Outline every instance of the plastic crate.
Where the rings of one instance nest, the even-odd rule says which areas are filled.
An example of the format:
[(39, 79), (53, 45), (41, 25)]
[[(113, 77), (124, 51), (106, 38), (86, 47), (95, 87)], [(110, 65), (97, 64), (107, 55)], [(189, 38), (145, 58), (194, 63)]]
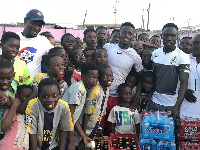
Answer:
[(116, 144), (118, 144), (118, 138), (120, 137), (124, 138), (128, 137), (129, 141), (130, 144), (131, 142), (131, 138), (134, 138), (135, 139), (135, 143), (137, 147), (137, 150), (141, 150), (139, 144), (138, 140), (137, 135), (133, 134), (123, 134), (115, 133), (111, 133), (110, 136), (110, 150), (127, 150), (125, 149), (114, 149), (112, 141), (114, 140), (112, 139), (116, 139)]
[[(106, 140), (108, 145), (108, 150), (110, 150), (110, 138), (108, 136), (105, 136), (101, 137), (95, 137), (95, 140), (98, 139), (102, 140), (101, 141), (101, 146), (103, 146), (104, 142), (104, 140)], [(95, 143), (96, 145), (96, 142)]]
[(200, 142), (196, 142), (192, 141), (193, 142), (189, 141), (180, 141), (180, 150), (200, 150)]

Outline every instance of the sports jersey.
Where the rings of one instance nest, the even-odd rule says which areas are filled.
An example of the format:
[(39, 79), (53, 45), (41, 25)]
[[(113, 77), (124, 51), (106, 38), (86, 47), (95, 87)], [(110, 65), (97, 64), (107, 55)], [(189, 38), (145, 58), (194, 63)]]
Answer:
[(197, 57), (193, 57), (191, 53), (190, 56), (190, 61), (191, 63), (189, 77), (188, 81), (188, 85), (187, 89), (194, 91), (193, 95), (197, 98), (197, 101), (195, 103), (191, 103), (184, 99), (180, 108), (180, 117), (184, 119), (186, 117), (196, 118), (200, 118), (200, 108), (199, 110), (200, 102), (200, 64), (197, 63), (196, 58)]
[(103, 115), (107, 114), (106, 113), (107, 102), (109, 94), (109, 89), (107, 88), (106, 94), (105, 94), (101, 85), (98, 85), (96, 86), (90, 90), (91, 91), (87, 93), (86, 104), (85, 112), (86, 114), (90, 114), (90, 117), (87, 124), (86, 134), (89, 136), (97, 123), (98, 122), (100, 122)]
[(163, 50), (163, 48), (156, 49), (158, 50), (153, 51), (152, 56), (153, 69), (155, 74), (155, 81), (154, 90), (152, 97), (152, 101), (160, 105), (167, 106), (174, 106), (177, 100), (178, 95), (179, 83), (179, 73), (181, 72), (185, 72), (189, 73), (190, 69), (190, 61), (187, 55), (181, 50), (177, 48), (174, 51), (166, 53)]
[(125, 134), (136, 134), (135, 124), (139, 124), (141, 121), (140, 116), (137, 110), (131, 111), (129, 107), (122, 106), (118, 105), (115, 105), (110, 112), (108, 119), (108, 121), (112, 123), (116, 123), (115, 131), (116, 133)]
[(31, 84), (31, 83), (33, 79), (29, 72), (29, 71), (25, 62), (21, 60), (17, 57), (15, 57), (13, 67), (14, 67), (15, 77), (14, 79), (17, 81), (18, 81), (19, 85), (23, 85), (24, 84), (28, 85)]
[(35, 78), (35, 76), (39, 73), (41, 73), (41, 64), (42, 56), (48, 53), (49, 50), (53, 47), (47, 38), (43, 36), (39, 35), (36, 36), (38, 37), (30, 38), (26, 38), (25, 35), (24, 37), (20, 31), (19, 33), (17, 33), (20, 37), (20, 49), (18, 55), (20, 59), (26, 62), (27, 66), (32, 77)]
[(68, 104), (64, 101), (60, 99), (59, 100), (56, 106), (53, 110), (49, 111), (44, 108), (40, 100), (36, 98), (31, 100), (30, 100), (27, 106), (25, 113), (25, 117), (24, 122), (27, 128), (27, 131), (31, 134), (36, 134), (37, 136), (37, 150), (45, 149), (49, 149), (50, 150), (58, 146), (58, 144), (59, 130), (66, 131), (73, 131), (73, 124), (71, 116), (71, 113)]
[(72, 75), (71, 78), (71, 84), (78, 82), (81, 80), (81, 72), (76, 70), (74, 70)]
[(139, 72), (143, 70), (142, 60), (141, 58), (136, 52), (133, 48), (123, 49), (122, 49), (117, 45), (119, 44), (105, 44), (104, 47), (107, 51), (108, 57), (108, 64), (111, 68), (113, 72), (114, 79), (111, 86), (109, 88), (110, 92), (110, 96), (115, 97), (117, 97), (118, 96), (117, 91), (118, 86), (122, 83), (124, 83), (129, 72), (131, 71), (132, 67), (134, 67), (137, 72)]

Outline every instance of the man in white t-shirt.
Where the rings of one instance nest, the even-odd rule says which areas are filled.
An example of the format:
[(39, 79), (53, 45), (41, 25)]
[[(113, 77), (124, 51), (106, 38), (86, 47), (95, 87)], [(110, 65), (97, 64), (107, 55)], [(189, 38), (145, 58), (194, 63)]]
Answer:
[(133, 66), (140, 77), (142, 74), (143, 69), (141, 57), (139, 56), (133, 48), (130, 48), (131, 43), (134, 36), (134, 31), (135, 27), (130, 22), (126, 22), (121, 25), (120, 30), (120, 37), (119, 44), (111, 44), (109, 43), (104, 45), (104, 47), (107, 51), (108, 57), (108, 65), (112, 68), (114, 79), (112, 84), (109, 88), (110, 95), (108, 99), (107, 107), (106, 112), (107, 116), (109, 115), (110, 111), (114, 106), (118, 104), (119, 101), (117, 91), (118, 86), (122, 83), (124, 83), (129, 72), (130, 72)]
[(53, 48), (53, 47), (47, 38), (43, 36), (39, 35), (38, 35), (41, 30), (43, 25), (45, 24), (44, 19), (42, 12), (36, 9), (32, 9), (27, 13), (25, 18), (24, 19), (24, 29), (23, 31), (18, 33), (18, 34), (20, 37), (20, 49), (18, 55), (21, 60), (25, 61), (29, 70), (29, 71), (33, 78), (37, 75), (35, 74), (41, 73), (41, 64), (42, 56), (48, 53), (49, 49)]
[(199, 110), (200, 102), (200, 63), (200, 50), (199, 52), (200, 46), (200, 34), (198, 34), (194, 36), (191, 41), (192, 50), (192, 54), (189, 54), (190, 61), (191, 63), (189, 76), (188, 83), (187, 91), (185, 97), (184, 101), (182, 103), (180, 110), (180, 116), (183, 120), (186, 117), (199, 118), (200, 120), (200, 108)]
[(152, 56), (153, 70), (155, 74), (155, 83), (154, 90), (151, 101), (149, 103), (147, 107), (148, 110), (158, 111), (156, 110), (165, 111), (171, 111), (174, 118), (175, 119), (179, 118), (180, 112), (180, 107), (183, 100), (186, 89), (187, 89), (188, 77), (190, 70), (190, 61), (188, 57), (183, 51), (176, 47), (176, 42), (178, 38), (178, 27), (173, 23), (167, 23), (162, 29), (162, 33), (163, 43), (164, 47), (153, 51)]

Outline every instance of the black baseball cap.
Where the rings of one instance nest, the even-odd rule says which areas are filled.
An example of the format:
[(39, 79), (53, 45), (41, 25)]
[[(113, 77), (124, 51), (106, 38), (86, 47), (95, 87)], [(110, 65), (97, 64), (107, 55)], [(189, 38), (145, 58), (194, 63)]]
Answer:
[(43, 25), (45, 24), (44, 20), (44, 16), (42, 12), (36, 9), (34, 9), (30, 10), (26, 15), (26, 18), (29, 18), (31, 20), (36, 21), (40, 21), (44, 24)]

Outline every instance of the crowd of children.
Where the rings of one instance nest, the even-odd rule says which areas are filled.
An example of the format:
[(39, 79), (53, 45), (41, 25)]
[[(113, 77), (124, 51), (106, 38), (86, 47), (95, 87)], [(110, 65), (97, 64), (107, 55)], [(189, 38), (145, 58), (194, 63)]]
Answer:
[[(113, 103), (112, 107), (107, 107), (109, 96), (109, 88), (113, 82), (116, 69), (113, 70), (109, 65), (108, 53), (106, 48), (111, 45), (116, 45), (122, 40), (126, 41), (128, 39), (120, 39), (120, 34), (130, 34), (128, 33), (120, 33), (120, 29), (114, 29), (111, 34), (110, 39), (106, 27), (100, 27), (95, 30), (87, 28), (84, 32), (84, 41), (87, 46), (83, 50), (83, 43), (80, 38), (76, 37), (69, 33), (63, 35), (61, 39), (61, 47), (55, 47), (50, 49), (46, 55), (43, 55), (41, 64), (42, 72), (36, 74), (33, 80), (25, 63), (17, 57), (20, 46), (20, 38), (17, 33), (10, 32), (6, 32), (2, 35), (1, 44), (2, 54), (0, 60), (0, 150), (40, 150), (62, 150), (66, 149), (71, 150), (80, 150), (85, 148), (85, 144), (89, 143), (97, 136), (109, 135), (109, 133), (134, 134), (139, 135), (140, 131), (141, 115), (142, 111), (148, 109), (149, 102), (154, 91), (155, 79), (155, 74), (151, 59), (153, 51), (161, 47), (161, 38), (157, 35), (150, 36), (145, 33), (140, 34), (138, 38), (134, 36), (128, 47), (130, 51), (134, 51), (134, 55), (138, 57), (143, 66), (143, 72), (140, 77), (134, 66), (130, 72), (125, 71), (127, 75), (126, 79), (119, 84), (117, 92), (118, 96)], [(187, 54), (191, 54), (192, 50), (190, 37), (183, 37), (180, 42), (180, 49)], [(53, 36), (49, 31), (41, 34), (49, 39), (54, 47), (55, 41)], [(196, 99), (192, 95), (192, 91), (188, 91), (190, 98)], [(122, 51), (117, 51), (117, 55), (122, 54)], [(117, 66), (119, 62), (112, 62)], [(140, 90), (140, 94), (138, 98), (138, 90)]]

